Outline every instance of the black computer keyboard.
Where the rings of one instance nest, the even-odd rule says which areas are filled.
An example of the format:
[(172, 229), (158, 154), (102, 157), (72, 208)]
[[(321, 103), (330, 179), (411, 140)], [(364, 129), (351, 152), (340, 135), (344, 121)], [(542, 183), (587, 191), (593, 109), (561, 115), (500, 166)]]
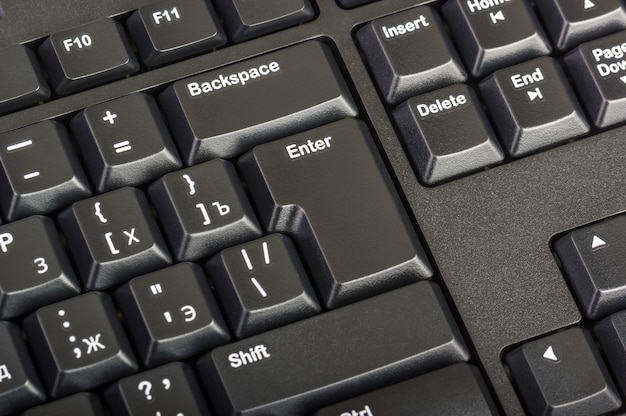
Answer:
[(626, 4), (620, 0), (226, 0), (0, 1), (0, 416), (82, 415), (215, 416), (548, 415), (588, 416), (626, 413), (626, 223), (622, 214), (626, 205)]

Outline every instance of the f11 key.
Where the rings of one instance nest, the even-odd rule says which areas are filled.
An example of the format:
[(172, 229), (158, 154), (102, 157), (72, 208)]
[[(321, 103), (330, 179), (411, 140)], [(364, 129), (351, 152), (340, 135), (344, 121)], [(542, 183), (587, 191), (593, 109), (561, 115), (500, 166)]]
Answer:
[(421, 279), (430, 278), (432, 271), (422, 248), (414, 233), (381, 159), (364, 124), (353, 119), (347, 119), (303, 133), (259, 146), (241, 158), (240, 163), (260, 216), (268, 231), (290, 234), (300, 249), (327, 307), (332, 308)]

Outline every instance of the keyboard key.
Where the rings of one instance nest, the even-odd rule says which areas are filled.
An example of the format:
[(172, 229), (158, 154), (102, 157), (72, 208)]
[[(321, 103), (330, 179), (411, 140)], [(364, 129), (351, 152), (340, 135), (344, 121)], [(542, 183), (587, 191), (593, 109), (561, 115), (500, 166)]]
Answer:
[(526, 0), (449, 0), (442, 6), (442, 12), (445, 17), (470, 72), (476, 77), (483, 77), (495, 70), (551, 53), (551, 47), (531, 8)]
[(61, 300), (79, 293), (80, 289), (73, 271), (53, 222), (48, 217), (35, 216), (7, 224), (0, 227), (0, 282), (0, 319), (10, 319), (32, 311), (41, 306)]
[(101, 292), (90, 292), (40, 309), (25, 319), (24, 325), (29, 341), (43, 378), (52, 397), (56, 398), (84, 390), (90, 390), (137, 371), (135, 358), (117, 317), (115, 309), (108, 295)]
[(51, 35), (39, 48), (39, 52), (49, 73), (52, 85), (58, 94), (65, 95), (133, 74), (139, 69), (139, 64), (130, 48), (121, 25), (112, 19), (102, 19), (85, 25)]
[(119, 416), (144, 416), (148, 415), (165, 416), (211, 416), (193, 372), (187, 364), (175, 362), (158, 368), (125, 378), (107, 389), (105, 395), (107, 402), (112, 410), (112, 414)]
[(412, 98), (394, 110), (394, 116), (403, 136), (409, 154), (423, 182), (431, 185), (499, 163), (504, 159), (504, 155), (498, 143), (492, 128), (482, 110), (481, 105), (473, 91), (465, 85), (458, 84)]
[(152, 215), (150, 206), (142, 192), (133, 188), (124, 188), (80, 201), (63, 211), (59, 216), (59, 221), (66, 236), (79, 273), (87, 290), (98, 290), (111, 287), (126, 281), (132, 277), (150, 272), (170, 265), (172, 261), (164, 241)]
[(37, 373), (27, 352), (28, 350), (22, 339), (18, 325), (0, 320), (0, 416), (6, 416), (31, 406), (37, 405), (45, 400), (46, 395), (42, 387)]
[(143, 62), (150, 67), (160, 65), (223, 45), (226, 41), (226, 37), (216, 18), (213, 8), (203, 0), (167, 0), (140, 7), (127, 21), (128, 28), (138, 47)]
[(535, 3), (543, 19), (548, 33), (559, 50), (567, 50), (583, 42), (604, 36), (616, 31), (626, 29), (626, 11), (620, 0), (543, 0)]
[(596, 324), (594, 328), (594, 331), (601, 345), (603, 351), (615, 376), (617, 381), (624, 392), (626, 385), (626, 311), (620, 311), (609, 316)]
[(261, 231), (254, 213), (235, 170), (230, 162), (218, 158), (189, 168), (166, 175), (153, 184), (149, 189), (155, 208), (158, 212), (166, 235), (174, 252), (175, 257), (180, 261), (194, 261), (216, 253), (227, 247), (262, 236)]
[(259, 146), (240, 159), (240, 165), (263, 223), (269, 232), (289, 234), (299, 248), (325, 305), (332, 308), (417, 280), (431, 277), (432, 272), (422, 248), (414, 233), (380, 157), (364, 124), (353, 119), (346, 119), (304, 133)]
[(197, 76), (176, 82), (161, 95), (161, 103), (173, 129), (185, 161), (190, 165), (217, 157), (228, 158), (249, 150), (256, 145), (345, 117), (357, 115), (357, 111), (351, 96), (328, 47), (318, 42), (306, 42)]
[(541, 415), (599, 415), (618, 409), (621, 405), (621, 399), (599, 354), (596, 349), (594, 342), (584, 329), (573, 328), (522, 345), (505, 356), (515, 382), (530, 414), (534, 416)]
[(468, 77), (454, 48), (445, 31), (437, 13), (429, 6), (415, 8), (399, 13), (372, 21), (357, 32), (357, 37), (373, 74), (384, 98), (389, 104), (396, 104), (414, 95), (455, 83), (464, 82)]
[(22, 45), (13, 45), (0, 50), (0, 73), (5, 74), (10, 74), (10, 82), (2, 82), (0, 85), (0, 114), (10, 112), (45, 100), (50, 97), (50, 90), (40, 69), (35, 56), (31, 50)]
[(35, 407), (26, 411), (23, 416), (65, 416), (73, 414), (83, 416), (107, 416), (98, 397), (91, 393), (85, 393), (83, 392), (43, 405)]
[(480, 83), (481, 91), (490, 111), (501, 138), (510, 155), (517, 157), (527, 154), (542, 148), (584, 135), (589, 132), (589, 126), (573, 93), (566, 82), (565, 75), (552, 58), (544, 57), (498, 71)]
[(223, 306), (228, 321), (236, 337), (242, 338), (311, 316), (321, 311), (315, 295), (293, 244), (289, 238), (280, 234), (274, 234), (224, 250), (207, 263), (207, 269)]
[(184, 359), (230, 341), (230, 336), (205, 277), (198, 265), (190, 263), (179, 264), (133, 279), (116, 291), (116, 297), (124, 316), (129, 332), (144, 365), (150, 367), (170, 361)]
[(465, 346), (437, 287), (429, 282), (420, 282), (375, 297), (218, 348), (198, 361), (199, 371), (219, 416), (231, 416), (243, 414), (254, 416), (271, 414), (292, 415), (309, 414), (322, 406), (384, 386), (400, 378), (418, 374), (455, 362), (467, 360), (469, 356)]
[(63, 126), (53, 121), (45, 121), (0, 135), (0, 204), (6, 217), (11, 221), (38, 213), (49, 213), (64, 207), (77, 200), (91, 196), (91, 191), (84, 173)]
[(317, 412), (314, 416), (371, 416), (378, 415), (411, 416), (419, 415), (438, 416), (458, 415), (469, 416), (495, 416), (499, 415), (478, 369), (465, 363), (458, 363), (442, 369), (378, 390), (357, 397), (325, 408)]
[(337, 0), (337, 3), (342, 7), (346, 8), (350, 8), (371, 3), (379, 0)]
[(600, 318), (618, 310), (626, 308), (626, 250), (626, 216), (619, 215), (585, 227), (577, 229), (558, 239), (554, 247), (572, 287), (586, 316), (592, 319)]
[(177, 152), (157, 106), (152, 97), (142, 93), (136, 93), (85, 109), (71, 120), (71, 125), (92, 179), (100, 193), (124, 186), (135, 186), (157, 178), (168, 172), (182, 167)]
[(566, 62), (583, 102), (595, 125), (601, 128), (622, 122), (626, 120), (626, 30), (609, 36), (586, 43), (577, 48), (565, 57)]
[(217, 5), (222, 13), (230, 36), (235, 41), (240, 42), (311, 20), (315, 14), (309, 0), (265, 0), (261, 2), (254, 0), (216, 0)]

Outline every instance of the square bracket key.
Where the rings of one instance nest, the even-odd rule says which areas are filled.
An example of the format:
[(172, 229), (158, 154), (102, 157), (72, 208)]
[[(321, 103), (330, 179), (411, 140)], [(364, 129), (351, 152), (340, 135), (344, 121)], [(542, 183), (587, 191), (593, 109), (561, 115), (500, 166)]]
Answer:
[(59, 215), (59, 221), (68, 241), (70, 249), (74, 255), (78, 270), (87, 290), (96, 290), (107, 288), (123, 282), (135, 276), (156, 270), (171, 264), (171, 257), (154, 219), (147, 201), (142, 192), (134, 188), (123, 188), (96, 197), (80, 201), (68, 208)]

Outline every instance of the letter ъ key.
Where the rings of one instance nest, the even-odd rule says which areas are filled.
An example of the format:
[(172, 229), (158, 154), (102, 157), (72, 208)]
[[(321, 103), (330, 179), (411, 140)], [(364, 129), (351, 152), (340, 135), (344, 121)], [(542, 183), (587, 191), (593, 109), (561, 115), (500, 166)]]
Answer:
[(193, 261), (212, 255), (225, 248), (260, 236), (261, 231), (254, 213), (235, 170), (230, 162), (220, 159), (215, 159), (183, 170), (167, 174), (150, 186), (149, 191), (155, 207), (159, 214), (167, 238), (174, 251), (174, 256), (180, 261)]
[[(346, 119), (304, 133), (258, 146), (240, 159), (240, 166), (247, 181), (260, 216), (269, 231), (285, 233), (292, 237), (311, 273), (326, 306), (332, 308), (421, 279), (430, 278), (432, 270), (395, 191), (393, 184), (364, 124), (353, 119)], [(324, 149), (314, 152), (308, 147), (309, 140), (313, 143), (331, 144)]]

